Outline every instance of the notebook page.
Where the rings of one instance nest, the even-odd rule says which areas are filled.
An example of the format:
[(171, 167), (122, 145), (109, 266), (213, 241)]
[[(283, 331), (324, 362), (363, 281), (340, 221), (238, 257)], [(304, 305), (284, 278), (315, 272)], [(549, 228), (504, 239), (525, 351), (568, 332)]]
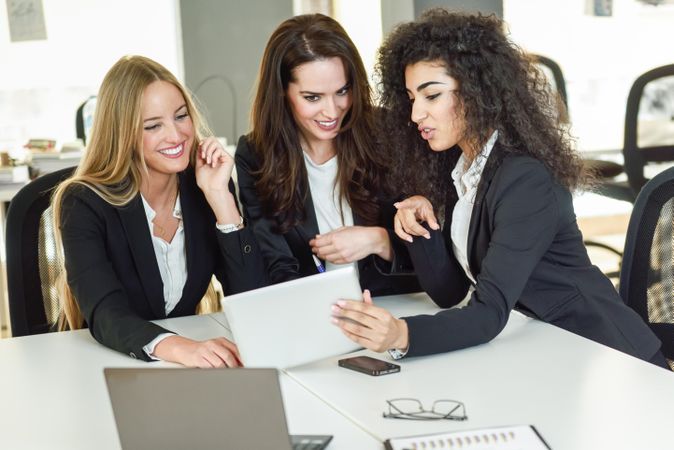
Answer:
[(385, 442), (386, 448), (392, 450), (460, 449), (465, 450), (549, 450), (550, 448), (541, 437), (533, 426), (527, 425), (500, 427), (426, 435), (390, 439)]

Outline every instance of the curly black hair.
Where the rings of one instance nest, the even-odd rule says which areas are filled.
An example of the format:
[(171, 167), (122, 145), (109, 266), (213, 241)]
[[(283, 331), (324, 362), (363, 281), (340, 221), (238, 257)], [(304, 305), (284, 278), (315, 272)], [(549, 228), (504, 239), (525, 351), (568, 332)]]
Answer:
[(479, 149), (488, 141), (492, 130), (498, 130), (500, 142), (508, 152), (528, 155), (542, 162), (558, 183), (572, 190), (585, 184), (590, 179), (583, 169), (582, 160), (574, 150), (567, 128), (559, 119), (559, 105), (544, 74), (534, 64), (534, 60), (508, 39), (503, 22), (492, 15), (453, 13), (441, 8), (427, 10), (418, 20), (397, 26), (385, 40), (378, 53), (376, 69), (381, 106), (387, 111), (383, 125), (395, 163), (393, 176), (398, 180), (404, 195), (420, 194), (427, 196), (438, 209), (442, 208), (450, 179), (450, 161), (456, 161), (454, 151), (433, 152), (419, 134), (416, 125), (410, 122), (411, 105), (405, 86), (405, 67), (422, 61), (439, 62), (445, 67), (447, 74), (459, 82), (458, 96), (461, 110), (465, 118), (465, 137)]

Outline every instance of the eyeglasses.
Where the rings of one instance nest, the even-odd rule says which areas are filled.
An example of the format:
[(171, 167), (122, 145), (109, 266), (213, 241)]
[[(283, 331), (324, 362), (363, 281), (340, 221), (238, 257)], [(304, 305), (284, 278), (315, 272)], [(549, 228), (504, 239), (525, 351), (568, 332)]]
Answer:
[(451, 420), (462, 421), (467, 420), (466, 410), (463, 403), (455, 400), (436, 400), (432, 405), (431, 409), (425, 409), (419, 400), (412, 398), (400, 398), (396, 399), (386, 400), (388, 407), (388, 412), (383, 413), (383, 418), (388, 418), (414, 420)]

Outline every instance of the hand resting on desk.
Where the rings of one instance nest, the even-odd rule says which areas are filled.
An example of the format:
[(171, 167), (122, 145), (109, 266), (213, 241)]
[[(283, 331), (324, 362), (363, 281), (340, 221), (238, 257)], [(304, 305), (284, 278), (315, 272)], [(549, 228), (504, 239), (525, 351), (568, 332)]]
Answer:
[(197, 341), (180, 336), (174, 335), (166, 338), (157, 344), (154, 351), (154, 355), (162, 360), (166, 361), (179, 363), (188, 367), (208, 368), (219, 367), (238, 367), (242, 366), (240, 356), (237, 348), (235, 344), (223, 337), (201, 341)]

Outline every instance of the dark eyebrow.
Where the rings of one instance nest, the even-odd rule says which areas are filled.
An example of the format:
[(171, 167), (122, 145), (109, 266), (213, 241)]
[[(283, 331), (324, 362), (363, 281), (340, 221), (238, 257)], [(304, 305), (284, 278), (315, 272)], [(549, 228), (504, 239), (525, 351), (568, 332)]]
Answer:
[[(438, 84), (443, 85), (447, 84), (437, 81), (428, 81), (430, 82), (426, 82), (419, 85), (416, 89), (417, 92), (420, 92), (427, 87), (433, 85)], [(409, 89), (405, 89), (409, 92), (411, 91)]]
[[(313, 95), (317, 96), (319, 95), (323, 95), (323, 93), (314, 92), (310, 91), (300, 91), (300, 94), (305, 95)], [(349, 88), (351, 85), (350, 81), (349, 83), (347, 83), (343, 86), (339, 88), (336, 92), (338, 92), (346, 88)]]
[[(161, 117), (153, 117), (145, 119), (142, 121), (144, 122), (161, 119)], [(181, 109), (186, 108), (186, 104), (184, 104), (175, 110), (174, 114), (181, 110)]]

